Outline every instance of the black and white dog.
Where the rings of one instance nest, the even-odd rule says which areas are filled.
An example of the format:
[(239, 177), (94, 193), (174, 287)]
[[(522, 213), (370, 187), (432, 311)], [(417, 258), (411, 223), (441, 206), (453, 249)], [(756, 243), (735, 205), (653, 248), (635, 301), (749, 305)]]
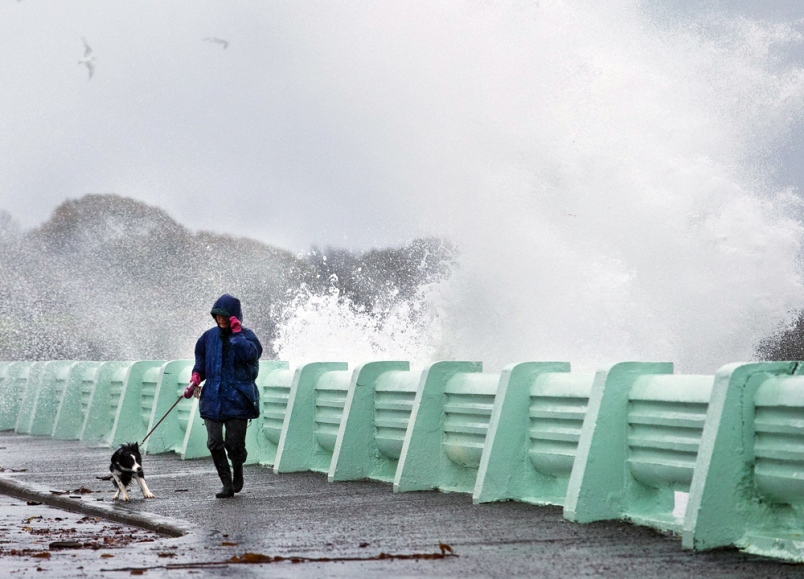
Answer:
[(156, 498), (148, 488), (146, 484), (142, 467), (142, 458), (138, 447), (138, 443), (129, 443), (122, 445), (112, 454), (110, 467), (111, 475), (117, 490), (112, 500), (117, 500), (122, 493), (122, 501), (129, 501), (130, 499), (127, 488), (130, 484), (132, 479), (136, 479), (144, 498)]

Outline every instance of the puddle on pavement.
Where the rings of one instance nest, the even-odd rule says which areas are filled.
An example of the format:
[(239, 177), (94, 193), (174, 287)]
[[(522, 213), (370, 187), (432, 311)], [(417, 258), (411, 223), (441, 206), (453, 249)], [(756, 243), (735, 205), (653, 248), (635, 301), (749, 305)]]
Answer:
[(90, 556), (94, 559), (112, 559), (116, 551), (134, 545), (151, 543), (164, 538), (157, 533), (93, 517), (56, 509), (40, 503), (27, 502), (0, 494), (0, 569), (9, 569), (18, 565), (24, 565), (23, 561), (33, 564), (57, 564), (59, 560), (74, 562), (76, 557)]

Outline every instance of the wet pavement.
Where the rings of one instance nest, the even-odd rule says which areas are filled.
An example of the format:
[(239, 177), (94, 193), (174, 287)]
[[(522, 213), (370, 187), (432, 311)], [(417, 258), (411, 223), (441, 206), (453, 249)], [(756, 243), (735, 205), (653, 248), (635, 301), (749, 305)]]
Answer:
[[(131, 550), (159, 541), (162, 537), (155, 532), (110, 522), (102, 518), (68, 512), (50, 507), (35, 501), (23, 501), (0, 495), (0, 572), (5, 576), (22, 577), (47, 571), (67, 568), (80, 572), (100, 561), (110, 564), (117, 554), (126, 553), (129, 546)], [(175, 550), (168, 547), (158, 557), (175, 557)]]
[[(0, 492), (11, 493), (23, 502), (10, 506), (0, 502), (0, 523), (14, 539), (14, 556), (0, 548), (0, 571), (14, 576), (107, 577), (143, 574), (149, 576), (267, 576), (290, 577), (410, 576), (469, 577), (532, 576), (548, 577), (621, 576), (662, 577), (801, 577), (804, 567), (748, 555), (729, 549), (698, 553), (682, 550), (680, 538), (618, 521), (581, 525), (565, 521), (558, 507), (541, 507), (515, 502), (473, 505), (469, 494), (435, 492), (393, 493), (390, 484), (371, 482), (328, 483), (325, 475), (317, 473), (273, 474), (268, 468), (246, 466), (244, 491), (231, 500), (213, 498), (220, 485), (210, 459), (183, 461), (175, 454), (149, 455), (144, 458), (147, 482), (157, 498), (145, 501), (134, 484), (131, 503), (112, 502), (113, 483), (96, 478), (108, 474), (109, 448), (87, 448), (79, 443), (0, 432)], [(53, 529), (69, 517), (91, 517), (94, 530), (81, 539), (88, 547), (51, 549), (42, 536), (21, 531), (39, 516)], [(129, 536), (133, 537), (103, 548), (90, 546), (105, 537)], [(26, 547), (21, 539), (39, 538), (38, 545)], [(53, 509), (54, 505), (78, 512), (75, 516)], [(68, 535), (53, 533), (57, 541), (69, 541)], [(77, 528), (70, 518), (66, 528)]]

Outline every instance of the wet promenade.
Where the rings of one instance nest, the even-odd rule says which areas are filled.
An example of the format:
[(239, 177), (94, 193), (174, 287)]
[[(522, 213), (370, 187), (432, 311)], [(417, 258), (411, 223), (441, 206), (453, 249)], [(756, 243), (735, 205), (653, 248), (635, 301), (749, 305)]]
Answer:
[(746, 555), (732, 549), (698, 553), (682, 550), (680, 539), (626, 523), (610, 522), (581, 525), (564, 521), (560, 509), (512, 502), (474, 505), (469, 495), (433, 492), (393, 493), (390, 485), (374, 482), (328, 483), (323, 473), (274, 474), (266, 468), (251, 465), (245, 468), (246, 487), (236, 498), (223, 500), (213, 498), (220, 485), (210, 459), (183, 461), (175, 454), (145, 456), (146, 478), (157, 499), (145, 501), (134, 486), (131, 504), (112, 503), (112, 483), (96, 478), (108, 474), (109, 448), (88, 448), (78, 443), (0, 432), (0, 491), (20, 496), (20, 504), (2, 508), (7, 533), (24, 520), (41, 507), (26, 502), (66, 505), (81, 515), (114, 519), (117, 524), (129, 522), (163, 534), (163, 538), (134, 537), (133, 542), (101, 548), (50, 549), (46, 541), (39, 544), (30, 553), (48, 551), (50, 556), (14, 555), (0, 548), (0, 572), (15, 577), (112, 577), (142, 574), (146, 576), (256, 576), (298, 577), (397, 576), (484, 577), (522, 576), (539, 577), (740, 577), (801, 577), (804, 567)]

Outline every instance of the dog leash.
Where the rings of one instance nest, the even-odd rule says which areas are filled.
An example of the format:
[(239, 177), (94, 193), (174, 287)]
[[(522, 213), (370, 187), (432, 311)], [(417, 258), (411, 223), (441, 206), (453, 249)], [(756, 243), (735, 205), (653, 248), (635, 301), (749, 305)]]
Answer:
[(167, 416), (178, 404), (184, 397), (183, 395), (179, 395), (178, 399), (174, 403), (171, 407), (162, 417), (146, 435), (140, 444), (144, 444), (144, 443), (153, 432), (162, 422)]

